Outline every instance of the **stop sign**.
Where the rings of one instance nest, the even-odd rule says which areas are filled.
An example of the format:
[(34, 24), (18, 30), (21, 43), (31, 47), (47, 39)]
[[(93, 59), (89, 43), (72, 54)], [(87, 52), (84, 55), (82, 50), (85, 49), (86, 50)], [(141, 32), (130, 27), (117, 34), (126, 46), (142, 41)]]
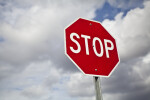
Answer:
[(75, 22), (65, 29), (65, 52), (66, 54), (71, 60), (83, 73), (96, 76), (96, 75), (105, 76), (109, 76), (112, 71), (116, 66), (119, 62), (119, 59), (116, 44), (115, 40), (104, 28), (101, 24), (97, 22), (79, 18), (79, 19), (75, 21)]

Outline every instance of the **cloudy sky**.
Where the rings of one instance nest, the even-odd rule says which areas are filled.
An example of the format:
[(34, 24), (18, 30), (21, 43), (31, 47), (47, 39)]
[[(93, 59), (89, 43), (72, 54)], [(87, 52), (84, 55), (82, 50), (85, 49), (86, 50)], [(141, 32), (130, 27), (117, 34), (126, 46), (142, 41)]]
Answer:
[(115, 37), (118, 45), (118, 49), (120, 57), (120, 63), (116, 69), (109, 78), (101, 78), (102, 93), (104, 100), (149, 100), (150, 98), (150, 22), (150, 0), (77, 0), (0, 0), (0, 100), (74, 100), (95, 100), (93, 77), (84, 75), (80, 72), (72, 62), (68, 59), (64, 53), (64, 29), (71, 23), (79, 17), (100, 21), (105, 28)]

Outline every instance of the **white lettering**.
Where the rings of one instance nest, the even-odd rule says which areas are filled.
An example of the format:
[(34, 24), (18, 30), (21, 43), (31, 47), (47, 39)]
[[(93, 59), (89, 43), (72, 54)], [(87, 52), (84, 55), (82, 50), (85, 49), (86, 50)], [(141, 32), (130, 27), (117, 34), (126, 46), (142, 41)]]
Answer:
[[(105, 39), (104, 40), (105, 47), (106, 53), (106, 57), (109, 58), (109, 55), (108, 50), (113, 50), (114, 49), (114, 45), (113, 45), (112, 41)], [(111, 47), (108, 47), (107, 43), (110, 43), (111, 45)]]
[(88, 43), (88, 39), (90, 39), (90, 36), (85, 35), (81, 35), (81, 37), (83, 37), (85, 41), (86, 54), (87, 55), (89, 55), (89, 50)]
[(70, 47), (70, 50), (75, 53), (79, 53), (81, 51), (81, 47), (79, 43), (77, 42), (79, 41), (77, 41), (73, 38), (74, 36), (78, 38), (79, 39), (80, 38), (78, 34), (76, 33), (71, 33), (70, 38), (75, 44), (76, 42), (77, 47), (76, 51), (73, 47)]

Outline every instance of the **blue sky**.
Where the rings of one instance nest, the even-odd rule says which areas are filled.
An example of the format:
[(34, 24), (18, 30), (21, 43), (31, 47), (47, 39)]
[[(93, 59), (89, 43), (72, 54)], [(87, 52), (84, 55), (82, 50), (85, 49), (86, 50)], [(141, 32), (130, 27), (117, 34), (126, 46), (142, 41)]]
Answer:
[(80, 17), (92, 20), (100, 21), (105, 28), (116, 40), (120, 59), (120, 63), (116, 69), (109, 78), (101, 78), (103, 98), (105, 100), (109, 100), (113, 98), (115, 100), (140, 100), (142, 99), (149, 100), (150, 88), (149, 86), (150, 82), (150, 44), (150, 26), (149, 22), (150, 14), (150, 0), (123, 0), (125, 1), (117, 0), (64, 0), (60, 1), (56, 0), (26, 0), (22, 1), (16, 0), (0, 0), (0, 100), (53, 100), (95, 100), (95, 95), (93, 77), (84, 75), (76, 67), (67, 57), (64, 53), (64, 29), (74, 21)]
[[(118, 0), (114, 0), (119, 3), (114, 5), (113, 6), (110, 2), (109, 4), (109, 1), (104, 3), (103, 7), (99, 9), (98, 9), (94, 12), (97, 14), (94, 19), (95, 20), (102, 22), (103, 20), (107, 19), (114, 20), (114, 18), (118, 13), (123, 12), (123, 16), (126, 16), (127, 12), (131, 10), (132, 9), (139, 7), (139, 8), (143, 8), (143, 0), (130, 0), (132, 1), (128, 0), (120, 1)], [(121, 7), (116, 6), (120, 4), (123, 3), (123, 6)]]

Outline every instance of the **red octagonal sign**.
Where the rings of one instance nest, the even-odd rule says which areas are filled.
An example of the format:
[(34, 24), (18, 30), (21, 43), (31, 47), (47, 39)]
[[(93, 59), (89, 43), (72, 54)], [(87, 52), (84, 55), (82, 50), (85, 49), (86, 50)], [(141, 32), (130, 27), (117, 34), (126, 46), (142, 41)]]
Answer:
[(112, 71), (116, 66), (119, 62), (119, 60), (116, 43), (114, 38), (109, 34), (99, 22), (92, 21), (80, 18), (78, 20), (65, 29), (65, 50), (66, 54), (81, 71), (86, 74), (97, 76), (97, 75), (104, 76), (109, 76)]

